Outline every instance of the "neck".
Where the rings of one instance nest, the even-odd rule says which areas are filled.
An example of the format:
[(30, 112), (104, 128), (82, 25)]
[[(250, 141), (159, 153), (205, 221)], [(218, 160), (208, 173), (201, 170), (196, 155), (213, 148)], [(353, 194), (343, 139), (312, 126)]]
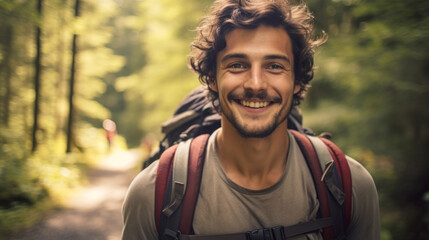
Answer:
[(216, 138), (218, 149), (219, 159), (223, 168), (227, 175), (232, 181), (241, 186), (249, 189), (256, 190), (264, 189), (273, 185), (279, 181), (284, 172), (289, 145), (289, 138), (287, 132), (287, 122), (281, 123), (273, 133), (266, 137), (262, 138), (245, 138), (239, 134), (235, 128), (230, 125), (228, 121), (222, 121), (222, 127)]

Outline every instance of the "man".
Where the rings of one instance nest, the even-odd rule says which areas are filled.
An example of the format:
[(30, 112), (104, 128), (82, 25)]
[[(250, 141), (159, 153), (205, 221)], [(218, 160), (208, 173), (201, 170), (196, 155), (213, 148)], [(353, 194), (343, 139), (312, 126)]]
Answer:
[[(293, 104), (299, 104), (308, 85), (313, 76), (313, 48), (325, 40), (315, 41), (311, 39), (312, 27), (311, 23), (312, 17), (304, 5), (291, 7), (285, 0), (256, 0), (252, 1), (220, 0), (214, 3), (210, 12), (201, 23), (198, 36), (194, 42), (190, 65), (199, 75), (201, 81), (209, 86), (211, 100), (218, 99), (221, 116), (221, 128), (212, 134), (208, 142), (203, 174), (192, 226), (195, 234), (215, 235), (242, 232), (265, 227), (288, 226), (316, 219), (319, 205), (313, 180), (302, 154), (294, 139), (287, 129), (287, 117)], [(154, 216), (154, 191), (155, 179), (158, 162), (154, 163), (138, 175), (131, 185), (124, 204), (124, 222), (123, 239), (158, 239)], [(347, 239), (379, 239), (379, 214), (377, 193), (373, 180), (366, 170), (353, 159), (348, 158), (352, 179), (352, 206), (351, 223), (346, 231)], [(323, 239), (320, 230), (299, 236), (293, 239)]]

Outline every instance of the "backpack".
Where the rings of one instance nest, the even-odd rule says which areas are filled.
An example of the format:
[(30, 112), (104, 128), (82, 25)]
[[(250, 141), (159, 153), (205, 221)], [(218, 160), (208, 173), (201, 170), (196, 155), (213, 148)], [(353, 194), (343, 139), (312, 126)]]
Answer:
[(192, 91), (179, 106), (172, 118), (163, 124), (162, 130), (166, 134), (158, 149), (145, 163), (144, 167), (159, 159), (155, 188), (155, 220), (160, 239), (206, 239), (211, 240), (246, 239), (272, 239), (279, 240), (323, 229), (323, 239), (345, 239), (345, 231), (350, 223), (351, 207), (351, 176), (349, 167), (345, 156), (337, 146), (327, 139), (322, 137), (314, 137), (311, 131), (302, 127), (302, 118), (299, 111), (295, 108), (288, 118), (288, 127), (293, 135), (301, 150), (312, 175), (320, 205), (317, 220), (292, 226), (276, 226), (271, 228), (257, 229), (242, 233), (212, 236), (205, 236), (193, 235), (192, 222), (200, 185), (204, 163), (205, 151), (209, 135), (220, 126), (220, 117), (214, 109), (213, 104), (206, 99), (206, 90), (203, 86)]

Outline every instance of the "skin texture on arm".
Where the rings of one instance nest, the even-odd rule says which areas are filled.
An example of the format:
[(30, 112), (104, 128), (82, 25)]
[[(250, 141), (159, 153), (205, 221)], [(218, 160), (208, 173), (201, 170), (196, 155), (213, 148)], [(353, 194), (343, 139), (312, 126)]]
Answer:
[(352, 210), (350, 226), (347, 230), (347, 239), (352, 240), (368, 239), (369, 240), (376, 240), (380, 239), (380, 225), (379, 206), (377, 190), (374, 182), (371, 176), (365, 168), (359, 163), (353, 159), (347, 157), (351, 172), (352, 180)]
[(158, 235), (155, 224), (154, 209), (155, 185), (155, 181), (158, 163), (158, 161), (156, 161), (139, 174), (132, 182), (127, 193), (123, 206), (123, 215), (124, 225), (122, 235), (122, 240), (132, 240), (157, 239)]

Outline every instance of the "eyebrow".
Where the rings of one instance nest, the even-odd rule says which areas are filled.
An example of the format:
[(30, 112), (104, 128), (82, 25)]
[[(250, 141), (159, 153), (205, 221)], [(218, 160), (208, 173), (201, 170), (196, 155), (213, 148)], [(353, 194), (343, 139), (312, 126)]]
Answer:
[(230, 59), (235, 58), (242, 58), (244, 59), (248, 57), (244, 54), (238, 53), (231, 53), (233, 54), (228, 54), (223, 57), (222, 56), (221, 62), (224, 62)]
[[(285, 55), (271, 54), (273, 55), (268, 55), (264, 57), (265, 60), (269, 60), (278, 59), (286, 61), (290, 64), (291, 64), (291, 60), (286, 56)], [(246, 54), (238, 53), (231, 53), (233, 54), (228, 54), (224, 56), (221, 60), (221, 62), (224, 62), (232, 58), (239, 58), (246, 59), (247, 57), (247, 55)]]
[(290, 65), (291, 63), (291, 61), (287, 56), (283, 55), (279, 55), (275, 54), (273, 55), (269, 55), (263, 58), (266, 60), (278, 59), (283, 60), (289, 63)]

